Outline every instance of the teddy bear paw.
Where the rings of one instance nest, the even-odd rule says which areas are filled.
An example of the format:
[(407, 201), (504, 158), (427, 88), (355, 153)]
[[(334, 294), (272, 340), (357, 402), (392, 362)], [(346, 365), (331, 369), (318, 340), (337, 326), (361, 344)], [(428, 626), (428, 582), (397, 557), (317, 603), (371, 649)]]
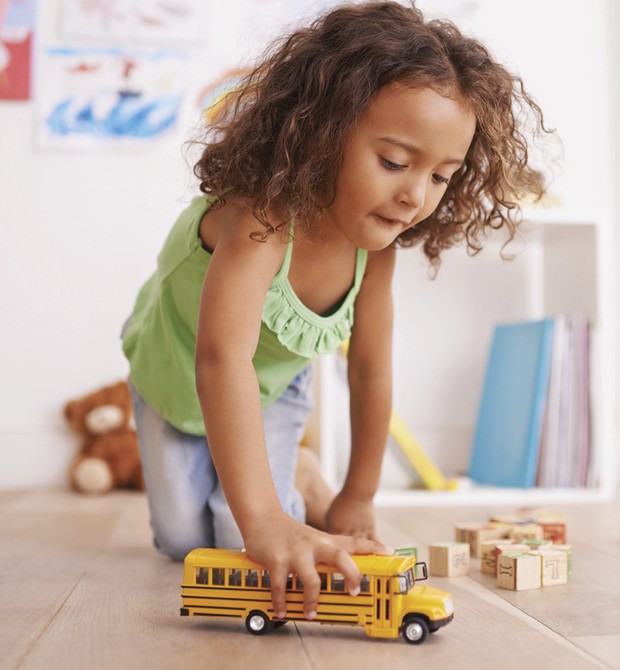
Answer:
[(114, 485), (111, 469), (105, 461), (99, 458), (93, 458), (87, 457), (80, 461), (75, 467), (72, 474), (72, 479), (74, 487), (79, 491), (85, 493), (102, 494), (111, 491)]

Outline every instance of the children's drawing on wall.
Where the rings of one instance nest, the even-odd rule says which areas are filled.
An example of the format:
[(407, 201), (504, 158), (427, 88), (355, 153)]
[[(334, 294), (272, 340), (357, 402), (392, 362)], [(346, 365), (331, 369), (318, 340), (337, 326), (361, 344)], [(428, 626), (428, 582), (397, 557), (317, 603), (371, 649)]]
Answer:
[(227, 105), (234, 101), (234, 93), (240, 86), (243, 79), (251, 72), (251, 68), (234, 68), (225, 71), (221, 76), (209, 83), (199, 92), (196, 103), (202, 115), (203, 121), (209, 125), (213, 124), (223, 118), (226, 114)]
[(83, 0), (79, 2), (75, 0), (63, 0), (61, 8), (61, 31), (64, 36), (77, 37), (111, 38), (165, 44), (184, 44), (201, 41), (204, 37), (205, 3), (200, 0)]
[(31, 82), (31, 59), (33, 36), (35, 21), (36, 0), (0, 0), (0, 100), (26, 100), (30, 98)]
[(39, 145), (45, 148), (57, 147), (82, 148), (144, 144), (159, 138), (174, 126), (178, 116), (184, 92), (184, 72), (187, 68), (188, 55), (182, 52), (163, 51), (151, 52), (116, 49), (48, 48), (40, 52), (38, 109)]

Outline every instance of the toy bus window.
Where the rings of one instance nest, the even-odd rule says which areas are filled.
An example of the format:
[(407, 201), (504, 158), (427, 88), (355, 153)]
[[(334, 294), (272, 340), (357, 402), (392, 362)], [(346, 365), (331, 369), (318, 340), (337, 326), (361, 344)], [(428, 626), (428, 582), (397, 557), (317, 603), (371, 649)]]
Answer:
[(230, 569), (229, 576), (229, 586), (242, 586), (242, 570), (238, 569)]
[(410, 569), (404, 573), (398, 574), (398, 580), (399, 588), (398, 593), (402, 594), (406, 594), (413, 587), (414, 583), (413, 571)]
[(212, 585), (225, 585), (225, 569), (221, 568), (212, 568)]
[(414, 586), (415, 582), (414, 572), (412, 568), (407, 571), (408, 585), (410, 590), (413, 586)]
[(200, 567), (202, 568), (197, 568), (196, 573), (196, 584), (209, 584), (208, 573), (208, 568)]
[[(320, 580), (320, 590), (325, 591), (327, 588), (327, 574), (320, 572), (318, 573)], [(299, 576), (296, 576), (295, 581), (295, 589), (299, 590), (303, 590), (303, 583)]]
[(363, 593), (369, 593), (370, 591), (370, 584), (368, 575), (363, 574), (361, 577), (360, 588), (360, 592)]
[(341, 573), (333, 573), (331, 577), (331, 590), (338, 592), (344, 592), (345, 588), (344, 577)]
[(293, 575), (294, 574), (290, 573), (287, 578), (286, 587), (287, 590), (292, 590), (293, 586)]
[(267, 571), (262, 571), (261, 582), (261, 586), (264, 588), (270, 588), (270, 573)]
[(258, 587), (258, 570), (246, 570), (246, 576), (245, 581), (246, 587)]

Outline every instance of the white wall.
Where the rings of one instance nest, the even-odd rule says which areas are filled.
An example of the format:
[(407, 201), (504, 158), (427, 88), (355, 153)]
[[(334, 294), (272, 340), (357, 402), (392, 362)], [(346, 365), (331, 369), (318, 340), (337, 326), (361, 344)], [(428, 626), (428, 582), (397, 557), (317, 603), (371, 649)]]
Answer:
[[(0, 308), (3, 316), (0, 337), (0, 489), (61, 484), (78, 440), (67, 431), (60, 412), (65, 401), (124, 376), (128, 369), (120, 351), (119, 332), (142, 281), (152, 271), (158, 249), (175, 216), (193, 191), (190, 167), (185, 164), (181, 148), (195, 121), (193, 101), (196, 91), (226, 68), (252, 58), (257, 48), (283, 24), (276, 16), (294, 17), (318, 2), (273, 0), (256, 3), (255, 14), (249, 18), (242, 0), (231, 0), (213, 12), (205, 27), (205, 44), (197, 51), (191, 74), (196, 86), (189, 92), (180, 126), (158, 145), (135, 152), (43, 152), (34, 147), (34, 103), (0, 103)], [(584, 20), (584, 5), (575, 1), (541, 0), (459, 2), (426, 0), (421, 6), (439, 5), (443, 9), (477, 6), (472, 29), (491, 40), (494, 48), (508, 62), (515, 62), (544, 107), (550, 124), (556, 126), (564, 137), (567, 162), (555, 188), (569, 209), (611, 209), (613, 177), (609, 140), (611, 113), (609, 99), (610, 57), (606, 49), (606, 11), (613, 0), (599, 0), (588, 3), (588, 20)], [(40, 47), (63, 43), (58, 34), (59, 0), (40, 2), (38, 40)], [(450, 309), (450, 281), (454, 267), (447, 262), (441, 281), (448, 286), (436, 309)], [(455, 348), (452, 357), (466, 362), (466, 353)], [(458, 409), (460, 400), (447, 394), (444, 399)], [(404, 319), (415, 322), (415, 311), (398, 317)], [(475, 266), (480, 270), (491, 261), (486, 258)], [(399, 397), (399, 405), (418, 399)], [(432, 326), (424, 337), (433, 337)], [(417, 280), (425, 281), (422, 270)]]
[[(618, 186), (620, 175), (620, 125), (617, 120), (619, 118), (620, 104), (620, 48), (620, 7), (617, 2), (610, 1), (608, 7), (607, 42), (611, 45), (609, 56), (611, 62), (610, 77), (611, 106), (613, 117), (616, 121), (613, 125), (609, 145), (613, 157), (611, 169), (612, 179), (612, 204), (610, 208), (612, 215), (612, 227), (616, 230), (620, 216), (620, 193)], [(618, 487), (620, 487), (620, 386), (616, 387), (616, 404), (614, 408), (615, 421), (613, 426), (614, 438), (612, 449), (615, 456), (615, 474)], [(616, 380), (620, 380), (620, 355), (616, 355), (612, 374)], [(614, 334), (617, 338), (620, 331), (620, 306), (614, 314), (615, 323)], [(614, 290), (616, 296), (620, 296), (620, 271), (615, 276)], [(615, 259), (620, 249), (620, 244), (615, 244), (613, 249)], [(616, 231), (616, 241), (620, 236)]]
[[(421, 8), (442, 15), (451, 4), (457, 8), (463, 29), (482, 38), (496, 57), (518, 72), (544, 111), (547, 126), (556, 129), (563, 146), (561, 164), (548, 166), (555, 172), (551, 192), (561, 201), (562, 217), (604, 224), (597, 232), (569, 225), (571, 242), (564, 247), (548, 233), (545, 245), (528, 235), (508, 248), (517, 258), (508, 264), (500, 259), (497, 246), (491, 245), (475, 258), (468, 258), (461, 248), (448, 252), (436, 282), (427, 281), (422, 263), (405, 252), (398, 256), (395, 289), (395, 337), (394, 406), (426, 449), (448, 476), (466, 473), (487, 357), (494, 323), (557, 315), (568, 303), (588, 315), (607, 342), (610, 336), (617, 355), (617, 306), (607, 299), (619, 279), (611, 274), (596, 276), (600, 268), (593, 264), (595, 235), (604, 237), (597, 258), (620, 249), (618, 233), (609, 224), (614, 217), (614, 189), (619, 175), (612, 159), (613, 133), (612, 96), (617, 80), (612, 77), (613, 41), (608, 14), (614, 4), (599, 0), (585, 6), (575, 1), (545, 0), (454, 2), (447, 0), (421, 0)], [(389, 488), (404, 485), (411, 476), (389, 450), (382, 483)], [(594, 407), (603, 432), (600, 449), (616, 451), (618, 426), (608, 426), (609, 408)], [(541, 265), (552, 277), (542, 279), (546, 291), (536, 289)], [(606, 384), (602, 392), (613, 395), (617, 400), (617, 389)], [(593, 287), (597, 280), (603, 284), (598, 294)], [(606, 257), (606, 267), (618, 265)], [(603, 365), (614, 365), (606, 356)]]
[[(271, 0), (255, 3), (231, 0), (211, 10), (205, 29), (204, 44), (196, 48), (190, 87), (181, 121), (175, 131), (155, 146), (138, 151), (44, 152), (34, 146), (35, 102), (0, 103), (0, 308), (2, 315), (0, 343), (0, 489), (63, 483), (68, 462), (75, 451), (78, 440), (66, 430), (61, 413), (64, 402), (126, 376), (127, 366), (120, 350), (119, 331), (132, 306), (138, 288), (154, 267), (156, 254), (173, 220), (191, 194), (194, 182), (181, 147), (190, 136), (198, 115), (194, 103), (198, 91), (228, 68), (252, 59), (260, 46), (277, 33), (282, 22), (296, 16), (285, 8), (285, 0)], [(66, 44), (73, 46), (98, 46), (109, 42), (62, 41), (58, 27), (59, 0), (39, 2), (37, 38), (40, 47)], [(312, 2), (297, 2), (294, 11), (300, 12)], [(252, 4), (253, 14), (245, 11)]]

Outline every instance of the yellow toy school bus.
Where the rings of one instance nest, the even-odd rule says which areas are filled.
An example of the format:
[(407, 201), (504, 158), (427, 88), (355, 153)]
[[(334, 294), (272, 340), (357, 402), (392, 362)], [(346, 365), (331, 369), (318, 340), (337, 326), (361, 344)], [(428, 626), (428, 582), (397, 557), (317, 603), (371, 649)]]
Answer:
[[(356, 597), (345, 592), (344, 576), (325, 564), (316, 566), (322, 582), (315, 621), (325, 624), (363, 625), (367, 636), (383, 638), (396, 638), (399, 632), (408, 643), (420, 645), (432, 633), (450, 622), (454, 615), (451, 595), (445, 591), (416, 584), (416, 568), (423, 573), (417, 580), (427, 579), (426, 563), (417, 564), (414, 556), (356, 555), (352, 557), (362, 574), (361, 591)], [(249, 558), (246, 553), (221, 549), (195, 549), (188, 554), (184, 563), (181, 615), (244, 618), (248, 632), (258, 635), (264, 634), (289, 620), (304, 621), (302, 584), (296, 575), (289, 575), (287, 586), (287, 615), (285, 620), (275, 620), (271, 600), (269, 572)]]

